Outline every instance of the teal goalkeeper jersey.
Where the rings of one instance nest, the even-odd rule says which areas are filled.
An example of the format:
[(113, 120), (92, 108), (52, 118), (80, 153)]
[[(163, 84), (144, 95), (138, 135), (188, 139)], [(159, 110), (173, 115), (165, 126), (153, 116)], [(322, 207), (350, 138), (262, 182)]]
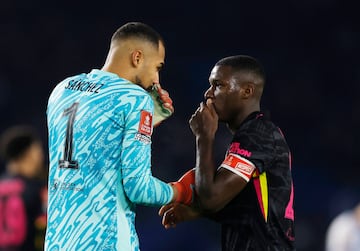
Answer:
[(152, 176), (151, 167), (151, 145), (153, 102), (149, 94), (141, 87), (121, 78), (114, 74), (98, 70), (93, 70), (89, 73), (77, 75), (66, 79), (57, 85), (50, 96), (47, 109), (47, 118), (49, 138), (49, 157), (50, 161), (48, 185), (48, 218), (45, 242), (45, 250), (50, 251), (62, 250), (69, 251), (92, 250), (96, 251), (105, 250), (128, 251), (140, 250), (135, 227), (135, 204), (158, 206), (169, 203), (174, 195), (171, 186)]

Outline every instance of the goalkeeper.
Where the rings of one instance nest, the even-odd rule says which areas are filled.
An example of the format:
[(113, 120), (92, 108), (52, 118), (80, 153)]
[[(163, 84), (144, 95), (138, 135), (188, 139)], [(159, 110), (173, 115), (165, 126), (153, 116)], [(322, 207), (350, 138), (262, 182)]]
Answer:
[(166, 183), (152, 176), (151, 165), (151, 138), (154, 127), (173, 113), (172, 102), (168, 94), (159, 84), (159, 72), (164, 64), (165, 52), (163, 39), (157, 32), (146, 24), (133, 22), (123, 25), (112, 36), (110, 47), (104, 66), (100, 69), (67, 78), (56, 86), (49, 97), (47, 112), (48, 133), (49, 141), (48, 220), (45, 242), (45, 250), (106, 250), (129, 251), (140, 250), (135, 227), (135, 210), (136, 204), (159, 206), (174, 202), (189, 204), (191, 200), (191, 188), (177, 183)]

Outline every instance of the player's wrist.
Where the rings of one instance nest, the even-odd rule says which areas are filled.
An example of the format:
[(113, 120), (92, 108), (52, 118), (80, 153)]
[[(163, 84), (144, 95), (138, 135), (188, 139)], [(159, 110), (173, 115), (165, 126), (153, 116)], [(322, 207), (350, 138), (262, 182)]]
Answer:
[(172, 183), (174, 182), (169, 182), (171, 183), (167, 183), (170, 185), (173, 192), (173, 196), (171, 202), (171, 203), (176, 202), (179, 195), (178, 187), (177, 189), (176, 186)]
[(179, 189), (179, 184), (175, 184), (179, 182), (170, 182), (169, 185), (171, 185), (172, 188), (174, 193), (172, 202), (177, 202), (181, 199), (179, 197), (181, 196), (179, 192), (180, 188)]
[(215, 138), (215, 135), (209, 134), (203, 133), (205, 134), (200, 134), (196, 135), (196, 143), (199, 145), (207, 145), (212, 144)]
[(174, 194), (175, 202), (176, 202), (185, 204), (190, 205), (192, 202), (194, 198), (194, 194), (195, 176), (195, 169), (190, 169), (192, 170), (187, 171), (178, 181), (169, 183), (174, 187), (174, 190), (176, 190), (176, 197)]
[(174, 188), (176, 191), (174, 194), (175, 202), (184, 204), (189, 205), (192, 203), (192, 191), (188, 188), (182, 183), (178, 181), (174, 182), (169, 183), (174, 187)]

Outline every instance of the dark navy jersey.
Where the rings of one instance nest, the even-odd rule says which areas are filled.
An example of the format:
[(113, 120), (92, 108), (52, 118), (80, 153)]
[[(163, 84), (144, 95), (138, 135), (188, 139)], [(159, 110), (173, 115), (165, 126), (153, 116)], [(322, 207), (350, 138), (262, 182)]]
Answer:
[(42, 195), (43, 195), (45, 187), (44, 183), (35, 179), (29, 179), (19, 176), (4, 176), (0, 178), (0, 251), (31, 251), (38, 250), (37, 244), (38, 238), (44, 238), (44, 236), (39, 236), (40, 232), (37, 226), (39, 218), (43, 216), (44, 210), (44, 203)]
[(242, 250), (260, 250), (258, 251), (271, 250), (295, 250), (294, 243), (294, 231), (293, 186), (291, 170), (291, 156), (289, 148), (283, 135), (279, 128), (269, 120), (260, 112), (256, 112), (249, 115), (236, 132), (226, 154), (227, 156), (232, 155), (237, 156), (247, 162), (251, 163), (256, 168), (251, 173), (249, 181), (243, 190), (229, 203), (221, 210), (211, 217), (222, 224), (222, 247), (223, 251)]

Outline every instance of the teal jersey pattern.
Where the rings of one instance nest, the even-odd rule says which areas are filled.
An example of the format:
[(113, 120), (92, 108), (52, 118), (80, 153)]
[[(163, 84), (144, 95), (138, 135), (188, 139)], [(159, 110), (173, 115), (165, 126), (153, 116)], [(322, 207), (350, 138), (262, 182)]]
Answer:
[(57, 85), (50, 96), (47, 109), (47, 117), (49, 140), (48, 218), (45, 246), (46, 251), (68, 250), (103, 250), (130, 251), (139, 250), (139, 243), (135, 228), (135, 204), (158, 206), (169, 203), (173, 196), (173, 191), (170, 185), (152, 176), (151, 165), (151, 142), (153, 106), (153, 101), (147, 92), (141, 87), (121, 78), (114, 74), (94, 69), (88, 74), (82, 74), (68, 78)]

